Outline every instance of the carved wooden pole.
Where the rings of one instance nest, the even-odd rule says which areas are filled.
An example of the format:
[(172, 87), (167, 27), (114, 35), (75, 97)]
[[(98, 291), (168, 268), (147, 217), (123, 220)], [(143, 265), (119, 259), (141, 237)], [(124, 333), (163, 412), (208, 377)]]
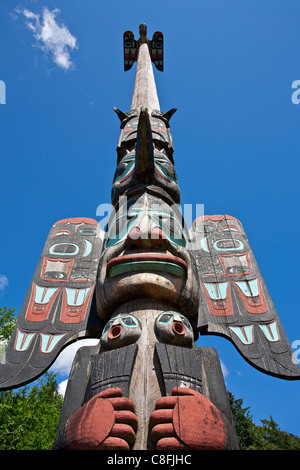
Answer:
[(82, 337), (101, 338), (97, 346), (79, 348), (71, 370), (54, 447), (58, 449), (137, 450), (166, 450), (237, 449), (238, 445), (218, 355), (213, 348), (195, 346), (199, 334), (217, 334), (228, 338), (252, 365), (265, 373), (291, 380), (300, 379), (300, 371), (258, 267), (241, 223), (232, 216), (208, 215), (196, 219), (189, 230), (179, 209), (180, 193), (173, 157), (174, 150), (169, 122), (176, 108), (164, 113), (160, 110), (151, 61), (159, 71), (163, 71), (163, 35), (157, 31), (149, 41), (146, 25), (142, 24), (138, 41), (130, 31), (124, 32), (124, 68), (128, 71), (137, 60), (137, 67), (131, 109), (127, 114), (115, 108), (121, 122), (121, 131), (117, 146), (117, 166), (113, 180), (111, 195), (113, 210), (106, 231), (102, 232), (97, 221), (85, 218), (71, 218), (58, 221), (51, 229), (0, 368), (0, 389), (10, 389), (27, 383), (44, 373), (65, 346)]
[(139, 112), (142, 107), (147, 108), (149, 116), (153, 110), (160, 110), (159, 102), (157, 93), (149, 47), (144, 30), (141, 30), (142, 35), (140, 44), (138, 50), (136, 73), (135, 81), (131, 105), (131, 109), (138, 110)]

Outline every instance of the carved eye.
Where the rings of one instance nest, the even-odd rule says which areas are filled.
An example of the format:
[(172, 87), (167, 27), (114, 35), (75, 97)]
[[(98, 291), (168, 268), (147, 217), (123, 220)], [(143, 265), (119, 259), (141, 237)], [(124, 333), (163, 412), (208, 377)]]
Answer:
[(125, 326), (134, 327), (138, 326), (138, 324), (136, 320), (131, 316), (126, 316), (121, 318), (121, 321)]
[(183, 324), (190, 330), (192, 331), (192, 327), (190, 323), (185, 317), (181, 316)]
[(165, 323), (169, 322), (174, 315), (172, 314), (164, 313), (166, 314), (164, 314), (159, 318), (159, 322), (164, 323)]

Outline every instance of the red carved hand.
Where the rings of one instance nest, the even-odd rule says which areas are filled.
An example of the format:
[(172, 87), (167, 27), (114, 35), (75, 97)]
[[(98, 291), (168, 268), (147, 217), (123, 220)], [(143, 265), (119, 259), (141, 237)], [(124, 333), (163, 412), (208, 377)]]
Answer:
[(150, 417), (151, 439), (156, 445), (156, 449), (161, 450), (193, 449), (202, 450), (220, 450), (224, 448), (226, 435), (224, 422), (217, 408), (205, 397), (198, 392), (188, 388), (178, 387), (172, 389), (172, 396), (164, 397), (158, 399), (156, 406)]
[(135, 432), (137, 425), (137, 419), (134, 413), (134, 404), (130, 399), (122, 396), (122, 390), (119, 388), (110, 388), (96, 395), (83, 406), (75, 412), (69, 423), (67, 433), (67, 445), (69, 449), (76, 450), (128, 450), (135, 440)]

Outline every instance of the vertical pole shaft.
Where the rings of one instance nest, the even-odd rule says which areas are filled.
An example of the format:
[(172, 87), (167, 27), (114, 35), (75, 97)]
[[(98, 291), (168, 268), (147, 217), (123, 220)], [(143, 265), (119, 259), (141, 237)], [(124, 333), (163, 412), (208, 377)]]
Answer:
[(147, 108), (150, 115), (153, 110), (160, 110), (160, 107), (157, 92), (149, 49), (147, 42), (140, 44), (138, 55), (134, 88), (132, 98), (131, 109), (136, 109), (140, 112), (141, 107)]

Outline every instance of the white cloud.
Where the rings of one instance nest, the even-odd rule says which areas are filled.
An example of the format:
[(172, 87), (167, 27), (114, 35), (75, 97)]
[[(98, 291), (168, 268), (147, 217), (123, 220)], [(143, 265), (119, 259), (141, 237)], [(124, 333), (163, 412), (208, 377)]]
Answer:
[(222, 360), (221, 361), (220, 359), (222, 372), (225, 380), (226, 378), (229, 374), (229, 371), (225, 364), (224, 364)]
[(46, 7), (44, 7), (41, 15), (33, 12), (27, 9), (16, 9), (16, 12), (23, 15), (26, 19), (27, 26), (33, 33), (39, 47), (49, 56), (50, 56), (56, 65), (64, 70), (68, 70), (73, 67), (73, 63), (71, 60), (70, 52), (78, 48), (77, 43), (77, 39), (72, 35), (67, 27), (63, 24), (59, 25), (56, 21), (56, 17), (60, 10), (56, 9), (51, 11)]
[(65, 380), (59, 383), (58, 387), (58, 391), (60, 395), (64, 396), (65, 394), (66, 389), (68, 381), (68, 379)]
[(8, 278), (4, 275), (0, 274), (0, 291), (3, 291), (7, 286), (8, 288)]
[(78, 349), (84, 346), (88, 346), (95, 345), (99, 342), (99, 339), (81, 339), (71, 344), (64, 349), (59, 355), (56, 360), (51, 367), (51, 370), (65, 376), (69, 374), (75, 355)]

